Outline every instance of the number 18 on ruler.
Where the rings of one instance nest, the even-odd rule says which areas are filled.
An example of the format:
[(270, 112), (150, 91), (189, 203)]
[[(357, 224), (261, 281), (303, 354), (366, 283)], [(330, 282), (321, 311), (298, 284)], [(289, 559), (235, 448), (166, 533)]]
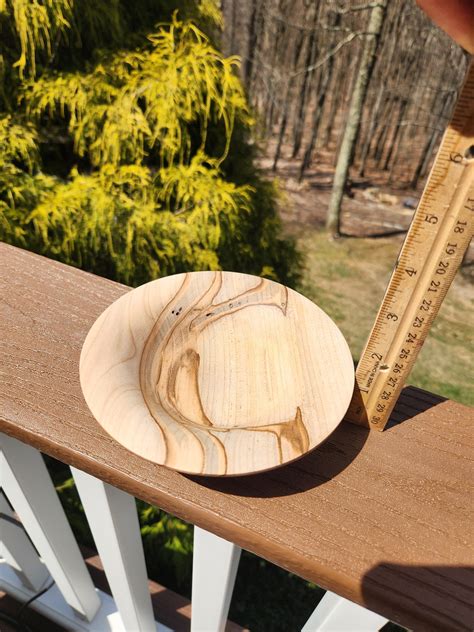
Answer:
[(393, 272), (385, 295), (356, 371), (356, 387), (346, 418), (351, 422), (382, 430), (387, 422), (404, 384), (455, 275), (472, 238), (474, 223), (474, 65), (471, 65), (465, 84), (458, 100), (452, 120), (446, 131), (422, 196)]

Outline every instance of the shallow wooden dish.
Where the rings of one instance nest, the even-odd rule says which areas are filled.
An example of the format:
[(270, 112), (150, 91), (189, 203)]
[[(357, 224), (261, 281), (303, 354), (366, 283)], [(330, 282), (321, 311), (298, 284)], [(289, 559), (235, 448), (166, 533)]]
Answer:
[(94, 416), (109, 434), (131, 451), (154, 462), (187, 473), (210, 475), (239, 475), (270, 469), (298, 458), (322, 442), (340, 422), (350, 402), (354, 383), (353, 363), (348, 346), (338, 328), (325, 313), (305, 297), (275, 282), (244, 274), (227, 272), (195, 272), (162, 278), (137, 288), (111, 304), (92, 326), (83, 346), (80, 364), (80, 378), (85, 399)]

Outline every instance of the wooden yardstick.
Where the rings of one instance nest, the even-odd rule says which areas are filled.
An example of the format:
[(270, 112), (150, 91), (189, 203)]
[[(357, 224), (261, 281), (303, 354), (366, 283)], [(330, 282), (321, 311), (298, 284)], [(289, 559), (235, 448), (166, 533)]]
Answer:
[(474, 62), (470, 67), (451, 121), (445, 133), (434, 164), (400, 253), (374, 324), (356, 370), (356, 383), (352, 400), (345, 418), (353, 423), (383, 430), (455, 275), (472, 238), (474, 223)]

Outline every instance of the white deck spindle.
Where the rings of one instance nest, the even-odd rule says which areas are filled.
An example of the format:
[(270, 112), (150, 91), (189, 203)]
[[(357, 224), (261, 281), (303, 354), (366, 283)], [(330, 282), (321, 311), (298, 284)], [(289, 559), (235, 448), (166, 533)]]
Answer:
[(16, 512), (67, 603), (80, 615), (91, 621), (99, 608), (100, 601), (84, 562), (41, 455), (37, 450), (6, 435), (1, 435), (2, 452), (0, 459), (1, 486)]
[(0, 492), (0, 511), (1, 515), (0, 526), (0, 555), (10, 566), (17, 575), (23, 585), (30, 590), (37, 591), (41, 590), (45, 585), (50, 576), (46, 567), (40, 560), (36, 551), (21, 525), (16, 522), (14, 515), (3, 493)]
[(215, 535), (195, 526), (194, 531), (194, 545), (192, 587), (192, 607), (191, 632), (220, 632), (224, 630), (227, 618), (242, 548)]
[(92, 533), (105, 572), (117, 607), (121, 615), (125, 629), (130, 632), (150, 632), (156, 629), (149, 590), (144, 556), (135, 502), (132, 496), (76, 468), (71, 468), (73, 475)]
[(303, 628), (301, 632), (349, 632), (376, 632), (387, 623), (387, 619), (361, 606), (328, 591), (324, 596)]

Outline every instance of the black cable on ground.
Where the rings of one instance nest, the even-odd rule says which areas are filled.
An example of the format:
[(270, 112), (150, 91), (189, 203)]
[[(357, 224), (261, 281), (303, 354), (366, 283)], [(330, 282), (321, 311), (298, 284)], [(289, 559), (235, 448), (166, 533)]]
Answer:
[(15, 617), (2, 613), (0, 613), (0, 619), (12, 625), (21, 632), (32, 632), (31, 628), (24, 622), (23, 623), (22, 619), (25, 615), (29, 606), (36, 600), (44, 594), (51, 589), (55, 582), (53, 579), (49, 584), (37, 593), (24, 603), (23, 603)]

